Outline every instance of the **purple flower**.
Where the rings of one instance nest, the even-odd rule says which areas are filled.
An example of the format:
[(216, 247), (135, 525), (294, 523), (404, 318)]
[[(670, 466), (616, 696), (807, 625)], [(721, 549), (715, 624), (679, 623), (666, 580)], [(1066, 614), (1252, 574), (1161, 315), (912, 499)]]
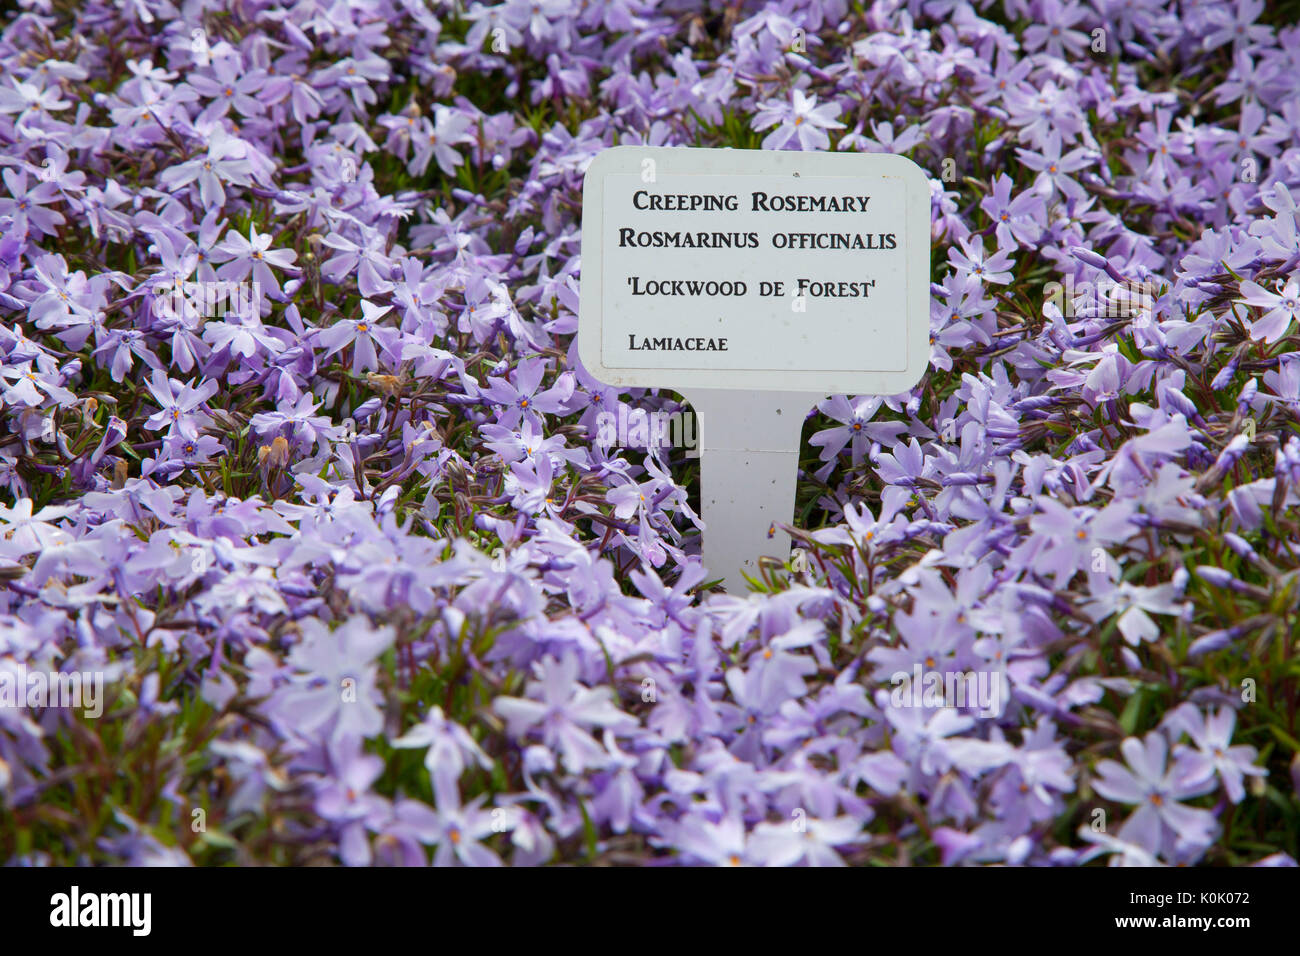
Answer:
[(269, 248), (273, 236), (269, 234), (260, 234), (250, 225), (248, 239), (233, 230), (227, 233), (225, 241), (218, 245), (214, 251), (219, 257), (214, 260), (226, 262), (217, 271), (218, 278), (229, 281), (242, 281), (251, 273), (255, 281), (254, 288), (265, 288), (280, 293), (281, 288), (270, 267), (274, 266), (281, 270), (292, 270), (296, 253), (291, 250), (273, 250)]
[(1106, 577), (1094, 589), (1092, 598), (1085, 606), (1083, 611), (1099, 621), (1118, 614), (1117, 627), (1126, 642), (1135, 647), (1144, 641), (1154, 641), (1160, 636), (1160, 628), (1151, 617), (1152, 613), (1169, 615), (1180, 614), (1185, 606), (1177, 601), (1178, 591), (1171, 584), (1154, 587), (1135, 586), (1124, 581), (1113, 583)]
[(1042, 194), (1032, 191), (1023, 191), (1013, 199), (1011, 195), (1012, 181), (1006, 174), (1000, 174), (994, 182), (994, 187), (988, 196), (981, 200), (980, 207), (996, 225), (995, 231), (998, 247), (1004, 249), (1016, 244), (1027, 248), (1037, 242), (1046, 219), (1046, 207)]
[(1276, 291), (1271, 291), (1250, 280), (1243, 281), (1240, 286), (1242, 294), (1238, 301), (1267, 310), (1262, 317), (1249, 323), (1251, 338), (1261, 339), (1267, 344), (1271, 344), (1286, 334), (1291, 325), (1300, 315), (1300, 281), (1292, 277)]
[(383, 306), (361, 300), (362, 319), (339, 319), (333, 325), (317, 333), (317, 340), (327, 348), (320, 357), (325, 359), (349, 345), (353, 346), (351, 370), (354, 375), (379, 368), (379, 352), (389, 350), (396, 341), (395, 330), (378, 324), (378, 320), (392, 310), (390, 306)]
[(503, 426), (511, 428), (516, 427), (522, 418), (527, 417), (540, 427), (542, 423), (541, 413), (558, 414), (566, 410), (568, 402), (574, 391), (574, 380), (572, 374), (566, 373), (561, 375), (555, 385), (545, 390), (539, 390), (546, 366), (540, 361), (526, 360), (517, 365), (513, 382), (502, 378), (492, 379), (487, 387), (481, 390), (482, 396), (492, 403), (507, 406), (500, 419)]
[(1021, 162), (1039, 173), (1035, 186), (1044, 197), (1051, 197), (1058, 189), (1067, 199), (1082, 200), (1088, 195), (1081, 185), (1068, 175), (1084, 169), (1093, 164), (1090, 151), (1081, 147), (1061, 155), (1062, 144), (1060, 135), (1055, 132), (1048, 135), (1045, 146), (1039, 150), (1017, 149)]
[[(847, 0), (727, 4), (720, 40), (701, 4), (508, 0), (461, 5), (416, 3), (198, 4), (95, 0), (67, 17), (34, 0), (0, 29), (0, 306), (0, 489), (0, 705), (16, 669), (104, 673), (107, 712), (135, 700), (137, 713), (74, 728), (101, 763), (152, 767), (151, 791), (87, 846), (65, 815), (46, 813), (67, 709), (0, 706), (0, 793), (30, 810), (16, 864), (182, 862), (337, 860), (347, 865), (613, 864), (812, 865), (928, 859), (946, 865), (1295, 863), (1267, 842), (1292, 835), (1268, 781), (1300, 779), (1300, 760), (1258, 742), (1292, 734), (1285, 708), (1241, 705), (1226, 677), (1284, 686), (1280, 621), (1299, 562), (1291, 513), (1300, 502), (1300, 362), (1288, 349), (1300, 297), (1300, 102), (1292, 91), (1300, 35), (1261, 3), (1097, 4), (1012, 0), (991, 20), (986, 0), (867, 4), (856, 20)], [(928, 173), (929, 240), (943, 250), (930, 275), (926, 377), (900, 395), (838, 395), (819, 402), (798, 481), (794, 553), (769, 555), (755, 591), (710, 594), (700, 556), (714, 533), (694, 510), (698, 468), (608, 427), (607, 413), (679, 411), (672, 393), (594, 381), (580, 360), (584, 174), (610, 146), (759, 146), (769, 150), (906, 153)], [(150, 835), (202, 806), (210, 836), (167, 849)], [(1081, 794), (1116, 821), (1074, 833)], [(690, 191), (661, 163), (653, 189)], [(894, 228), (845, 215), (837, 230)], [(944, 679), (909, 692), (917, 669)]]
[(497, 697), (492, 709), (507, 720), (507, 733), (518, 739), (535, 730), (547, 746), (559, 752), (569, 772), (581, 772), (584, 768), (604, 766), (608, 755), (587, 731), (595, 727), (623, 730), (636, 726), (635, 719), (619, 711), (613, 704), (611, 691), (606, 687), (589, 688), (578, 682), (579, 661), (575, 655), (567, 654), (559, 660), (549, 657), (534, 665), (535, 678), (524, 687), (528, 697)]
[(288, 661), (297, 672), (290, 682), (279, 689), (266, 704), (268, 712), (292, 731), (304, 735), (321, 735), (334, 741), (347, 734), (372, 736), (379, 731), (383, 722), (374, 659), (394, 641), (394, 631), (389, 627), (374, 628), (367, 619), (357, 616), (334, 629), (312, 617), (299, 622), (304, 638), (289, 652)]
[(202, 406), (218, 392), (218, 383), (210, 380), (197, 388), (175, 379), (170, 379), (160, 370), (155, 370), (147, 387), (161, 409), (147, 420), (144, 427), (154, 430), (167, 428), (170, 434), (178, 434), (184, 438), (196, 439), (200, 429), (208, 426), (211, 422), (211, 417), (202, 411)]
[(834, 102), (817, 106), (817, 95), (808, 96), (801, 89), (793, 89), (789, 101), (773, 100), (761, 105), (752, 121), (752, 128), (758, 130), (777, 127), (764, 138), (761, 146), (765, 149), (786, 149), (793, 141), (800, 150), (824, 150), (830, 147), (830, 139), (825, 130), (842, 129), (845, 125), (837, 120), (840, 110)]
[(435, 107), (433, 121), (423, 117), (411, 138), (415, 153), (407, 165), (408, 172), (416, 176), (423, 176), (431, 160), (435, 160), (443, 173), (449, 176), (454, 175), (456, 167), (465, 161), (453, 147), (473, 141), (470, 118), (457, 111), (441, 105)]
[(979, 283), (1006, 284), (1010, 282), (1013, 275), (1009, 270), (1015, 264), (1005, 250), (997, 249), (991, 256), (986, 253), (983, 240), (976, 242), (966, 239), (959, 240), (960, 251), (950, 248), (948, 254), (949, 260), (956, 270), (958, 278), (966, 280), (968, 285), (975, 285)]
[(1236, 713), (1229, 708), (1219, 707), (1212, 713), (1203, 713), (1192, 704), (1184, 704), (1169, 713), (1162, 722), (1173, 734), (1184, 730), (1195, 744), (1195, 752), (1182, 745), (1175, 747), (1174, 757), (1186, 759), (1191, 773), (1217, 773), (1232, 803), (1239, 803), (1245, 796), (1243, 776), (1266, 777), (1267, 769), (1253, 765), (1258, 753), (1254, 747), (1246, 745), (1231, 746), (1231, 741), (1236, 722)]
[(425, 764), (432, 777), (440, 778), (443, 786), (453, 786), (471, 762), (485, 769), (491, 769), (492, 762), (463, 727), (445, 718), (441, 708), (435, 706), (424, 720), (393, 741), (393, 746), (400, 748), (426, 748)]
[(1205, 794), (1214, 788), (1213, 768), (1192, 754), (1184, 754), (1168, 762), (1168, 744), (1163, 734), (1154, 731), (1141, 740), (1130, 736), (1119, 746), (1127, 766), (1108, 759), (1099, 763), (1093, 787), (1102, 797), (1137, 807), (1117, 833), (1119, 839), (1129, 841), (1149, 852), (1169, 858), (1176, 850), (1176, 845), (1208, 846), (1217, 834), (1218, 825), (1214, 815), (1207, 811), (1186, 806), (1182, 801)]
[(265, 72), (260, 69), (249, 69), (237, 55), (217, 57), (211, 61), (211, 75), (191, 74), (186, 81), (194, 90), (211, 101), (202, 114), (205, 120), (225, 116), (232, 106), (244, 116), (256, 116), (265, 112), (265, 106), (253, 95), (264, 88), (267, 80)]
[(862, 822), (846, 816), (829, 819), (809, 818), (803, 810), (795, 810), (789, 823), (761, 823), (755, 828), (751, 843), (754, 855), (767, 866), (791, 866), (796, 865), (837, 867), (846, 865), (836, 848), (850, 846), (861, 841)]
[(374, 233), (367, 234), (362, 245), (337, 233), (333, 232), (323, 238), (322, 243), (338, 252), (320, 266), (322, 275), (336, 282), (342, 282), (345, 277), (355, 273), (358, 277), (358, 289), (363, 297), (372, 298), (390, 292), (395, 286), (387, 277), (390, 272), (390, 261), (383, 251), (384, 237)]
[(666, 826), (667, 840), (691, 862), (715, 866), (731, 867), (764, 865), (766, 857), (760, 857), (756, 849), (759, 842), (750, 837), (743, 822), (732, 814), (715, 822), (698, 815), (688, 815), (675, 824)]
[(36, 179), (30, 183), (27, 170), (8, 168), (3, 171), (3, 179), (12, 199), (0, 199), (0, 216), (12, 217), (14, 231), (33, 233), (38, 236), (54, 236), (58, 227), (66, 221), (60, 213), (44, 207), (60, 200), (60, 191), (57, 183)]
[(29, 498), (21, 498), (11, 508), (0, 503), (0, 522), (3, 526), (6, 557), (17, 557), (43, 549), (61, 540), (68, 540), (68, 534), (53, 523), (69, 513), (69, 509), (50, 505), (35, 512), (33, 501)]
[[(502, 862), (499, 856), (480, 842), (499, 831), (492, 814), (481, 809), (484, 797), (476, 798), (466, 805), (462, 805), (457, 787), (444, 784), (435, 788), (437, 810), (432, 820), (428, 843), (437, 844), (433, 864), (439, 867), (460, 865), (469, 866), (500, 866)], [(435, 782), (443, 778), (435, 777)]]
[(249, 148), (243, 140), (229, 136), (220, 126), (213, 126), (208, 133), (201, 154), (166, 170), (161, 174), (161, 182), (167, 189), (176, 190), (192, 183), (198, 183), (200, 200), (204, 207), (211, 209), (226, 204), (226, 184), (245, 186), (251, 184), (254, 168), (249, 158)]
[(316, 812), (339, 828), (339, 852), (341, 861), (348, 866), (368, 866), (373, 859), (367, 830), (377, 826), (386, 814), (386, 801), (369, 790), (383, 770), (383, 761), (375, 756), (363, 753), (358, 738), (349, 735), (339, 738), (331, 747), (331, 775), (322, 781), (317, 788), (315, 802)]
[(822, 447), (821, 460), (829, 463), (838, 456), (846, 446), (850, 446), (853, 465), (863, 461), (871, 443), (893, 441), (906, 431), (905, 423), (893, 421), (871, 422), (883, 402), (880, 398), (863, 397), (851, 402), (847, 396), (835, 396), (820, 403), (817, 410), (843, 425), (818, 431), (810, 439), (810, 445)]

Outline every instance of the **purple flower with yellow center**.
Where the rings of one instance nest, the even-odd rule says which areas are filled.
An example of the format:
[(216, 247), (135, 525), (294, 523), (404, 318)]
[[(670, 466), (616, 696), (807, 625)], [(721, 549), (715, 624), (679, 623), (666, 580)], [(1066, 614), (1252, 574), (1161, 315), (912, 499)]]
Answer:
[(50, 380), (57, 375), (32, 367), (32, 362), (25, 362), (20, 365), (9, 366), (0, 368), (0, 382), (3, 386), (3, 400), (12, 405), (22, 405), (33, 408), (41, 406), (51, 399), (58, 405), (73, 405), (76, 401), (76, 396), (57, 382)]
[(435, 160), (442, 172), (450, 177), (455, 175), (456, 167), (463, 164), (464, 160), (453, 147), (471, 142), (473, 138), (470, 118), (460, 112), (441, 105), (435, 107), (433, 120), (423, 118), (418, 129), (411, 135), (415, 153), (406, 167), (413, 176), (423, 176), (431, 160)]
[(1163, 723), (1171, 733), (1186, 732), (1193, 742), (1195, 750), (1182, 745), (1175, 746), (1174, 754), (1177, 759), (1185, 759), (1193, 776), (1207, 771), (1218, 775), (1230, 800), (1238, 804), (1245, 797), (1244, 776), (1267, 777), (1266, 767), (1254, 765), (1259, 752), (1252, 746), (1230, 744), (1238, 717), (1230, 707), (1218, 707), (1212, 712), (1203, 713), (1193, 704), (1183, 704), (1165, 717)]
[(362, 752), (360, 738), (349, 735), (341, 738), (329, 747), (331, 762), (330, 774), (316, 788), (315, 811), (339, 828), (339, 856), (346, 866), (364, 866), (370, 864), (372, 857), (367, 830), (378, 826), (387, 815), (387, 801), (371, 792), (371, 788), (385, 768), (379, 757)]
[[(217, 270), (217, 276), (223, 280), (240, 282), (251, 273), (255, 282), (263, 289), (278, 293), (282, 290), (270, 266), (284, 271), (295, 270), (293, 265), (296, 255), (295, 251), (284, 249), (274, 250), (269, 247), (274, 237), (269, 233), (258, 233), (255, 227), (250, 224), (248, 238), (232, 229), (227, 234), (225, 240), (213, 250), (215, 261), (225, 261)], [(254, 310), (260, 310), (262, 303), (256, 300)]]
[(211, 65), (211, 75), (191, 74), (187, 81), (191, 87), (210, 102), (203, 115), (208, 118), (224, 117), (232, 106), (244, 116), (258, 116), (265, 112), (265, 106), (253, 95), (263, 89), (267, 81), (266, 73), (262, 69), (249, 68), (237, 54), (213, 58)]
[(1300, 280), (1292, 277), (1272, 291), (1251, 280), (1243, 280), (1240, 285), (1241, 295), (1238, 301), (1266, 310), (1264, 315), (1250, 323), (1250, 336), (1254, 339), (1262, 339), (1265, 344), (1272, 344), (1286, 334), (1295, 320), (1300, 317)]
[(836, 119), (842, 110), (834, 101), (818, 106), (816, 94), (810, 95), (797, 88), (792, 90), (789, 101), (777, 99), (765, 102), (757, 110), (751, 123), (753, 129), (758, 130), (776, 127), (762, 142), (762, 149), (796, 148), (802, 150), (824, 150), (829, 148), (830, 140), (826, 130), (843, 129), (845, 125)]
[(204, 208), (214, 211), (226, 203), (226, 184), (246, 186), (252, 183), (253, 166), (248, 157), (249, 147), (243, 140), (230, 135), (220, 127), (213, 127), (207, 135), (206, 151), (191, 159), (171, 167), (161, 174), (160, 182), (165, 188), (175, 191), (192, 183), (197, 183), (201, 202)]
[(434, 790), (437, 807), (429, 826), (426, 842), (436, 845), (433, 866), (465, 866), (488, 867), (503, 865), (500, 857), (481, 842), (504, 829), (505, 811), (499, 808), (489, 812), (481, 809), (487, 795), (476, 797), (467, 804), (462, 804), (458, 787), (444, 776), (438, 775), (434, 777)]
[(997, 248), (991, 256), (986, 252), (983, 240), (960, 239), (958, 244), (961, 249), (949, 248), (948, 257), (956, 272), (959, 279), (963, 279), (969, 284), (993, 284), (1004, 285), (1010, 282), (1012, 277), (1011, 268), (1014, 264), (1007, 251)]
[(626, 731), (638, 725), (636, 719), (624, 713), (614, 705), (612, 691), (606, 687), (589, 688), (578, 681), (579, 661), (575, 654), (569, 653), (559, 660), (551, 657), (534, 664), (535, 679), (525, 686), (526, 698), (500, 696), (493, 702), (493, 710), (507, 720), (507, 732), (516, 739), (537, 731), (547, 746), (559, 752), (568, 771), (577, 773), (588, 767), (600, 767), (607, 762), (608, 754), (587, 731), (596, 727)]
[(850, 447), (853, 465), (863, 461), (872, 443), (893, 441), (907, 430), (906, 423), (897, 421), (871, 421), (884, 402), (880, 397), (859, 397), (852, 400), (847, 396), (835, 396), (820, 403), (817, 410), (841, 425), (814, 432), (809, 443), (822, 449), (820, 457), (823, 462), (831, 462), (838, 457), (846, 446)]
[(507, 428), (515, 428), (525, 416), (530, 418), (537, 427), (543, 424), (542, 414), (564, 414), (576, 386), (572, 373), (562, 373), (550, 388), (540, 389), (546, 366), (541, 360), (528, 359), (521, 362), (514, 370), (513, 380), (501, 377), (491, 379), (487, 387), (481, 389), (482, 397), (493, 404), (505, 406), (499, 422)]
[(1031, 190), (1027, 190), (1012, 198), (1011, 191), (1013, 182), (1004, 172), (994, 181), (992, 191), (980, 202), (980, 207), (995, 224), (995, 234), (999, 248), (1009, 248), (1015, 245), (1028, 247), (1037, 242), (1046, 220), (1046, 204), (1041, 194)]
[(1082, 200), (1087, 198), (1087, 191), (1069, 175), (1091, 166), (1095, 161), (1090, 151), (1082, 147), (1076, 148), (1062, 155), (1062, 139), (1058, 132), (1054, 131), (1047, 136), (1046, 144), (1038, 151), (1018, 147), (1017, 153), (1022, 163), (1030, 169), (1039, 172), (1035, 187), (1045, 197), (1050, 197), (1058, 190), (1069, 199)]
[(675, 823), (665, 825), (665, 842), (677, 850), (686, 863), (724, 867), (761, 866), (766, 861), (754, 850), (755, 842), (747, 832), (744, 822), (735, 814), (729, 814), (715, 822), (700, 814), (690, 814)]
[(14, 557), (40, 550), (60, 540), (68, 540), (68, 534), (53, 523), (69, 514), (68, 508), (49, 505), (35, 512), (33, 500), (25, 497), (17, 500), (12, 508), (0, 503), (0, 536), (6, 544), (6, 556)]
[(434, 706), (423, 721), (392, 742), (395, 748), (426, 748), (425, 765), (432, 777), (441, 777), (444, 784), (453, 784), (472, 763), (487, 771), (492, 768), (492, 762), (464, 727), (445, 717), (441, 707)]
[(62, 197), (57, 184), (34, 178), (30, 186), (28, 172), (22, 169), (6, 168), (2, 175), (12, 198), (0, 200), (0, 215), (12, 217), (14, 221), (13, 229), (20, 233), (29, 231), (39, 236), (55, 236), (58, 229), (66, 220), (62, 214), (43, 207), (60, 201)]
[(1218, 831), (1217, 819), (1208, 811), (1186, 806), (1182, 801), (1209, 793), (1215, 788), (1214, 767), (1186, 752), (1169, 763), (1167, 739), (1161, 732), (1151, 732), (1143, 739), (1129, 737), (1119, 746), (1127, 766), (1112, 760), (1104, 760), (1098, 764), (1093, 789), (1105, 798), (1136, 807), (1117, 833), (1118, 837), (1168, 859), (1176, 852), (1176, 843), (1204, 846), (1212, 842)]
[(151, 379), (147, 384), (148, 389), (160, 407), (159, 411), (146, 420), (145, 427), (152, 430), (168, 429), (168, 434), (178, 434), (188, 439), (197, 439), (199, 430), (210, 422), (210, 417), (201, 410), (204, 404), (217, 393), (219, 387), (216, 381), (210, 380), (197, 387), (168, 377), (162, 370), (155, 370)]
[(811, 817), (800, 807), (792, 812), (790, 822), (762, 823), (757, 826), (750, 841), (751, 852), (767, 866), (792, 866), (796, 865), (841, 867), (847, 865), (836, 849), (852, 846), (864, 840), (862, 822), (846, 815), (825, 820)]
[(395, 634), (391, 627), (375, 627), (364, 616), (357, 616), (333, 629), (319, 619), (307, 618), (299, 623), (303, 637), (288, 654), (288, 662), (297, 672), (290, 682), (279, 689), (266, 704), (266, 710), (292, 732), (309, 737), (335, 739), (351, 733), (370, 738), (382, 728), (383, 720), (379, 705), (382, 699), (377, 686), (375, 658), (393, 642)]
[(396, 341), (396, 330), (379, 324), (378, 320), (387, 314), (393, 308), (388, 305), (379, 305), (363, 299), (361, 303), (362, 315), (361, 319), (339, 319), (331, 326), (317, 332), (317, 341), (327, 349), (319, 356), (323, 360), (349, 345), (353, 345), (351, 370), (354, 375), (379, 368), (379, 351), (389, 352)]

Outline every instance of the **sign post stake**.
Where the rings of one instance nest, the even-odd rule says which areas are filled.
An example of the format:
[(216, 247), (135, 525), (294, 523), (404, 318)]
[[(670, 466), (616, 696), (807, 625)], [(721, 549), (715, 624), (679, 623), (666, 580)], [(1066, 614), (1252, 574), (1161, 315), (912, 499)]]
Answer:
[(726, 591), (740, 595), (747, 588), (742, 572), (756, 576), (758, 557), (769, 554), (784, 560), (788, 555), (790, 536), (775, 526), (793, 521), (799, 447), (806, 414), (820, 397), (814, 393), (701, 389), (685, 393), (699, 421), (701, 511), (705, 526), (703, 560), (710, 577), (723, 577)]
[(642, 146), (609, 147), (593, 158), (584, 177), (578, 351), (583, 366), (598, 381), (622, 388), (671, 388), (686, 397), (699, 419), (704, 564), (710, 578), (721, 578), (730, 592), (742, 595), (763, 554), (788, 558), (789, 536), (774, 526), (793, 524), (799, 447), (808, 411), (826, 395), (895, 395), (912, 389), (922, 378), (930, 356), (930, 180), (920, 167), (900, 155)]

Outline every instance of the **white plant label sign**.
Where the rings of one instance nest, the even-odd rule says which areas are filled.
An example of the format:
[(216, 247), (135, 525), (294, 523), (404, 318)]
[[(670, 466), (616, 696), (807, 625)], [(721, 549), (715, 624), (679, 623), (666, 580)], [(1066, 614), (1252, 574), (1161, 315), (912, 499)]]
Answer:
[(672, 388), (689, 400), (699, 418), (705, 566), (738, 592), (761, 554), (785, 556), (790, 541), (774, 527), (792, 521), (799, 441), (807, 412), (827, 394), (896, 394), (911, 389), (922, 377), (929, 360), (930, 192), (927, 175), (909, 159), (891, 154), (849, 154), (626, 146), (605, 150), (590, 163), (584, 185), (579, 355), (592, 376), (614, 386)]

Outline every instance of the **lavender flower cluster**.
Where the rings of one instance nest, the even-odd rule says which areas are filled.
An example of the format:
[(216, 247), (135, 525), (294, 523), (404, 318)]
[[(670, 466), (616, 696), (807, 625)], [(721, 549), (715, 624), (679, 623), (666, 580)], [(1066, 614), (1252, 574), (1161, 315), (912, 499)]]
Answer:
[[(707, 864), (1295, 864), (1300, 768), (1300, 372), (1295, 321), (1300, 315), (1300, 30), (1261, 0), (766, 0), (509, 0), (493, 3), (436, 0), (21, 0), (0, 34), (0, 585), (0, 858), (12, 863)], [(907, 395), (831, 398), (810, 412), (792, 559), (768, 564), (749, 595), (714, 593), (699, 557), (698, 464), (677, 450), (613, 447), (594, 438), (601, 413), (680, 409), (672, 394), (604, 387), (576, 359), (582, 173), (602, 148), (627, 144), (905, 153), (930, 172), (934, 268), (930, 373)], [(15, 700), (13, 676), (37, 671), (105, 677), (104, 715)], [(908, 685), (928, 674), (978, 676), (998, 705)]]

